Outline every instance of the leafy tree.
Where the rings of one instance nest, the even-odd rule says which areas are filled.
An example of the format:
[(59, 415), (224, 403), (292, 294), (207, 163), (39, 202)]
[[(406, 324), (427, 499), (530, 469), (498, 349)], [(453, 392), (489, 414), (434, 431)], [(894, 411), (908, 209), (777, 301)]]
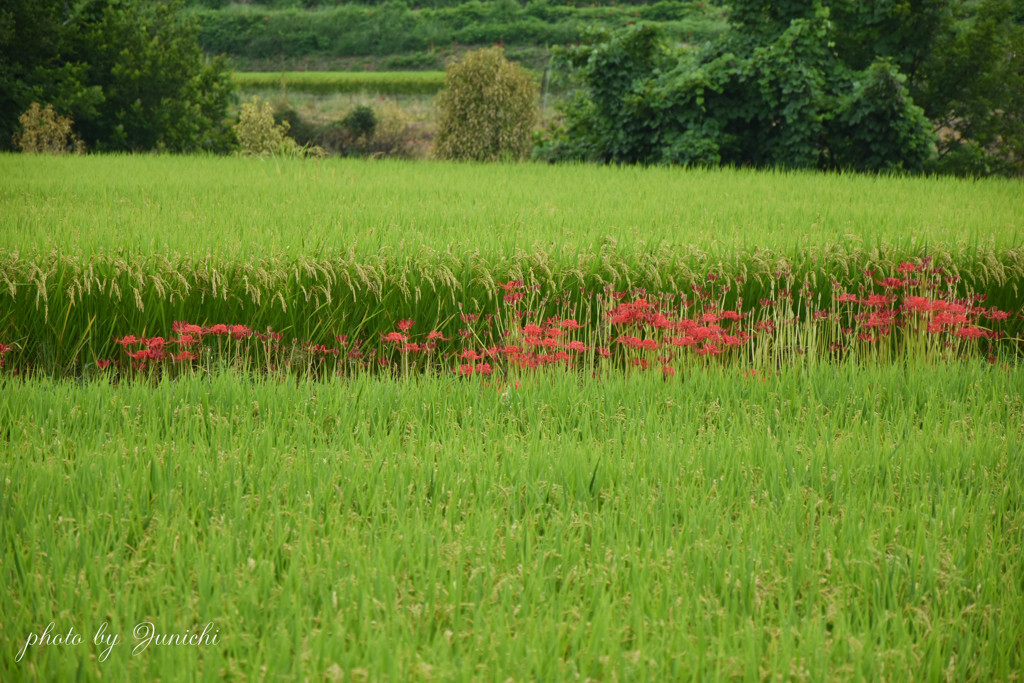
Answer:
[(538, 87), (533, 78), (517, 64), (506, 60), (501, 46), (466, 52), (461, 61), (449, 63), (445, 79), (445, 89), (437, 95), (438, 117), (438, 131), (435, 149), (439, 158), (484, 161), (508, 158), (521, 160), (530, 154), (532, 128), (538, 120)]
[[(914, 105), (894, 65), (881, 61), (862, 71), (851, 70), (838, 56), (833, 46), (834, 25), (828, 20), (828, 11), (817, 2), (735, 2), (732, 19), (736, 30), (715, 44), (678, 50), (666, 46), (655, 29), (640, 26), (605, 37), (595, 44), (569, 50), (568, 60), (580, 75), (590, 102), (577, 98), (567, 111), (566, 126), (538, 150), (539, 157), (590, 159), (619, 163), (721, 164), (876, 170), (921, 170), (930, 152), (929, 126), (920, 109)], [(871, 138), (871, 150), (863, 149), (864, 138)]]
[(225, 151), (234, 141), (225, 115), (233, 92), (230, 77), (222, 60), (206, 60), (198, 46), (195, 26), (179, 13), (181, 2), (167, 3), (143, 0), (6, 0), (0, 14), (0, 142), (8, 145), (17, 124), (16, 116), (33, 101), (48, 103), (74, 118), (76, 131), (88, 148), (101, 151), (165, 150), (176, 151), (204, 150)]
[(967, 3), (954, 0), (737, 0), (731, 3), (731, 31), (713, 43), (695, 47), (669, 48), (654, 29), (639, 26), (612, 34), (598, 34), (592, 43), (567, 50), (561, 56), (583, 87), (566, 108), (564, 125), (541, 143), (534, 154), (546, 159), (586, 159), (620, 163), (688, 163), (891, 170), (1020, 173), (1024, 139), (1021, 130), (1024, 102), (1024, 43), (1011, 0), (983, 0)]

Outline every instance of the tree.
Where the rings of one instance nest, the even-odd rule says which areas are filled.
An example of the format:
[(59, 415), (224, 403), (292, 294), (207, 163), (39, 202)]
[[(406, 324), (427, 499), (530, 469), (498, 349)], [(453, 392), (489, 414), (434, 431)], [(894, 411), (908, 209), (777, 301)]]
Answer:
[(731, 3), (730, 32), (711, 45), (677, 48), (666, 46), (653, 28), (636, 27), (614, 34), (599, 34), (591, 44), (567, 50), (562, 57), (582, 85), (581, 92), (565, 109), (565, 124), (536, 149), (537, 157), (552, 159), (587, 159), (620, 163), (688, 163), (890, 170), (1022, 173), (1024, 93), (1024, 43), (1011, 0), (874, 0), (735, 0)]
[(435, 149), (439, 158), (484, 161), (504, 159), (522, 159), (530, 154), (532, 128), (538, 120), (538, 87), (532, 77), (518, 65), (505, 59), (503, 49), (496, 47), (466, 52), (461, 61), (449, 63), (445, 78), (445, 88), (437, 96), (438, 130)]
[[(827, 10), (816, 2), (735, 2), (732, 20), (737, 30), (712, 45), (679, 50), (665, 46), (655, 28), (635, 27), (569, 52), (568, 58), (581, 77), (591, 103), (578, 100), (567, 110), (567, 124), (540, 152), (541, 157), (593, 159), (617, 163), (721, 164), (805, 168), (851, 168), (859, 170), (921, 170), (930, 152), (929, 124), (908, 95), (904, 81), (890, 63), (878, 62), (863, 71), (852, 70), (840, 60), (832, 46), (834, 28)], [(861, 144), (869, 136), (872, 150), (867, 154)]]
[(0, 16), (0, 145), (8, 145), (17, 126), (17, 115), (35, 101), (48, 104), (75, 121), (75, 130), (89, 149), (101, 151), (128, 151), (162, 149), (172, 151), (227, 150), (233, 141), (226, 115), (233, 88), (223, 60), (206, 60), (198, 46), (195, 26), (179, 12), (181, 4), (140, 0), (6, 0)]

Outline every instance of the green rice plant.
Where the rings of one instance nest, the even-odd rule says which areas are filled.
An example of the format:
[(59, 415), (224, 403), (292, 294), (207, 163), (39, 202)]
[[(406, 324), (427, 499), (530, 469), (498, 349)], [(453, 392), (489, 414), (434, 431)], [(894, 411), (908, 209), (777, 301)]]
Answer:
[[(495, 315), (504, 308), (498, 283), (521, 279), (537, 296), (529, 305), (537, 315), (587, 316), (579, 321), (599, 326), (604, 290), (679, 294), (705, 284), (710, 273), (731, 287), (714, 289), (721, 308), (750, 310), (782, 289), (802, 290), (807, 282), (813, 295), (800, 297), (794, 317), (830, 307), (833, 282), (850, 292), (879, 287), (864, 271), (890, 275), (904, 262), (929, 262), (957, 281), (955, 296), (986, 295), (986, 304), (1015, 314), (1004, 330), (1019, 339), (1024, 250), (1021, 244), (1020, 184), (1002, 180), (967, 183), (958, 179), (890, 178), (739, 171), (402, 163), (383, 161), (139, 157), (33, 158), (0, 155), (0, 343), (17, 344), (21, 363), (59, 374), (115, 355), (114, 336), (167, 334), (174, 322), (245, 324), (256, 330), (272, 329), (314, 345), (330, 345), (338, 334), (373, 338), (393, 331), (396, 320), (413, 319), (450, 337), (459, 331), (459, 313)], [(836, 339), (807, 339), (808, 330), (767, 349), (826, 347)]]
[(344, 72), (298, 71), (276, 73), (262, 72), (235, 72), (233, 74), (233, 79), (243, 91), (259, 91), (277, 89), (287, 92), (303, 92), (319, 94), (352, 93), (366, 92), (382, 95), (434, 95), (444, 86), (444, 71), (366, 72)]
[[(153, 384), (0, 379), (0, 437), (7, 446), (0, 464), (0, 553), (9, 588), (0, 595), (5, 637), (0, 666), (12, 678), (204, 680), (319, 677), (469, 680), (527, 678), (717, 680), (748, 675), (767, 678), (1012, 680), (1022, 668), (1024, 521), (1022, 515), (1024, 380), (1021, 369), (957, 363), (933, 365), (793, 368), (751, 375), (738, 368), (697, 367), (679, 383), (648, 374), (585, 377), (557, 373), (526, 375), (515, 381), (447, 376), (400, 382), (367, 376), (326, 382), (256, 380), (230, 372)], [(192, 645), (148, 643), (132, 633), (145, 622), (164, 635), (216, 634)], [(53, 632), (81, 634), (79, 644), (28, 644), (53, 621)], [(120, 642), (93, 642), (102, 626)]]

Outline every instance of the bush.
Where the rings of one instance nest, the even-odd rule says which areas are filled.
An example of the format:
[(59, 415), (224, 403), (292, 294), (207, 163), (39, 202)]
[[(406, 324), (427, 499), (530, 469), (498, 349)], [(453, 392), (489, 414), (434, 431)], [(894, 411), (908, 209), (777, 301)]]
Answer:
[(363, 138), (368, 140), (373, 137), (377, 124), (377, 120), (374, 111), (371, 107), (364, 105), (360, 105), (355, 108), (343, 119), (343, 123), (348, 129), (354, 138)]
[(233, 127), (243, 153), (254, 155), (297, 154), (301, 149), (293, 138), (288, 137), (289, 122), (275, 123), (271, 102), (262, 102), (255, 96), (250, 102), (242, 104), (239, 120)]
[(68, 117), (58, 116), (51, 104), (44, 109), (38, 102), (33, 102), (28, 110), (18, 118), (22, 130), (13, 136), (14, 147), (26, 153), (39, 154), (63, 154), (69, 152), (84, 153), (84, 144), (72, 132), (73, 121)]
[(314, 141), (316, 134), (315, 127), (301, 115), (292, 107), (287, 104), (280, 104), (275, 108), (274, 115), (274, 120), (275, 124), (286, 127), (289, 136), (298, 144), (302, 146), (309, 144)]
[(532, 127), (539, 121), (538, 105), (538, 87), (533, 78), (517, 64), (506, 60), (501, 46), (466, 52), (461, 61), (448, 63), (445, 80), (446, 88), (437, 96), (438, 130), (435, 152), (439, 158), (484, 161), (503, 159), (525, 159), (530, 152)]

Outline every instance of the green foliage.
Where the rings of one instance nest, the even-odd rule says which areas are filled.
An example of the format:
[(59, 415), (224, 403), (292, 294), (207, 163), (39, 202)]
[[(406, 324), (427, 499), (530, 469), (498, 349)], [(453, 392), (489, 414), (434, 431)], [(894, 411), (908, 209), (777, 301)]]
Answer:
[(279, 104), (274, 107), (273, 114), (274, 123), (284, 128), (292, 139), (301, 146), (312, 143), (316, 134), (316, 127), (292, 107), (286, 104)]
[(270, 102), (260, 102), (259, 98), (254, 97), (250, 102), (242, 104), (238, 122), (232, 126), (243, 154), (260, 156), (298, 153), (299, 147), (295, 140), (287, 136), (289, 126), (288, 122), (275, 123), (273, 108)]
[(26, 153), (41, 154), (62, 154), (72, 151), (79, 153), (84, 152), (84, 145), (72, 132), (73, 121), (69, 118), (57, 115), (51, 104), (43, 109), (38, 102), (33, 102), (29, 109), (19, 117), (20, 129), (13, 137), (14, 147)]
[[(667, 2), (630, 5), (536, 0), (526, 3), (471, 0), (467, 2), (407, 4), (398, 0), (377, 3), (355, 4), (320, 3), (313, 12), (292, 4), (276, 3), (270, 8), (236, 4), (223, 9), (192, 9), (201, 26), (199, 39), (206, 52), (250, 59), (277, 57), (394, 55), (416, 53), (459, 45), (488, 45), (496, 43), (521, 46), (542, 46), (580, 42), (588, 27), (618, 28), (637, 21), (658, 21), (672, 38), (683, 41), (706, 40), (725, 29), (721, 11), (689, 2)], [(433, 69), (436, 62), (416, 59), (412, 65), (394, 61), (393, 66), (407, 68), (418, 63)]]
[(615, 34), (597, 34), (590, 45), (567, 50), (562, 57), (575, 71), (589, 102), (578, 97), (567, 105), (564, 125), (538, 144), (535, 154), (542, 159), (588, 159), (609, 162), (745, 164), (868, 170), (928, 170), (976, 175), (1024, 173), (1024, 29), (1016, 22), (1011, 0), (887, 0), (872, 4), (843, 0), (738, 1), (731, 4), (731, 32), (711, 44), (694, 48), (674, 48), (653, 28), (634, 28)]
[(549, 160), (578, 159), (617, 163), (717, 164), (872, 170), (921, 170), (931, 150), (927, 121), (911, 100), (902, 80), (890, 65), (879, 63), (859, 72), (847, 68), (829, 47), (832, 25), (821, 10), (795, 17), (785, 3), (765, 5), (777, 22), (750, 25), (759, 14), (739, 12), (735, 20), (745, 31), (703, 48), (670, 49), (654, 27), (636, 27), (611, 35), (599, 36), (595, 43), (566, 51), (569, 64), (576, 69), (590, 102), (579, 96), (566, 108), (566, 124), (540, 143), (536, 155)]
[(322, 94), (367, 92), (393, 95), (416, 94), (435, 95), (444, 85), (444, 71), (394, 72), (346, 72), (296, 71), (279, 73), (267, 72), (246, 72), (236, 71), (232, 75), (235, 82), (244, 90), (279, 89), (291, 92), (304, 92)]
[(233, 142), (225, 116), (233, 88), (223, 60), (206, 60), (197, 44), (195, 23), (180, 16), (180, 4), (137, 0), (87, 0), (71, 4), (58, 0), (9, 0), (0, 12), (0, 141), (9, 140), (16, 124), (15, 113), (26, 109), (31, 101), (46, 101), (72, 116), (82, 140), (92, 149), (103, 151), (165, 150), (174, 151), (210, 150), (225, 151)]
[(922, 101), (940, 131), (939, 156), (934, 165), (935, 170), (973, 176), (997, 174), (1016, 176), (1024, 176), (1024, 25), (1013, 19), (1013, 6), (1006, 0), (985, 0), (970, 18), (959, 25), (956, 31), (940, 37), (935, 56), (925, 64), (921, 81)]
[(504, 159), (524, 159), (530, 152), (532, 127), (538, 122), (538, 87), (532, 77), (517, 64), (505, 60), (503, 48), (494, 47), (468, 52), (461, 61), (450, 63), (446, 75), (446, 88), (437, 96), (438, 116), (438, 131), (435, 150), (439, 158), (482, 161)]
[(377, 119), (373, 109), (365, 105), (360, 105), (355, 108), (345, 116), (342, 122), (354, 137), (368, 139), (372, 138), (377, 126)]

